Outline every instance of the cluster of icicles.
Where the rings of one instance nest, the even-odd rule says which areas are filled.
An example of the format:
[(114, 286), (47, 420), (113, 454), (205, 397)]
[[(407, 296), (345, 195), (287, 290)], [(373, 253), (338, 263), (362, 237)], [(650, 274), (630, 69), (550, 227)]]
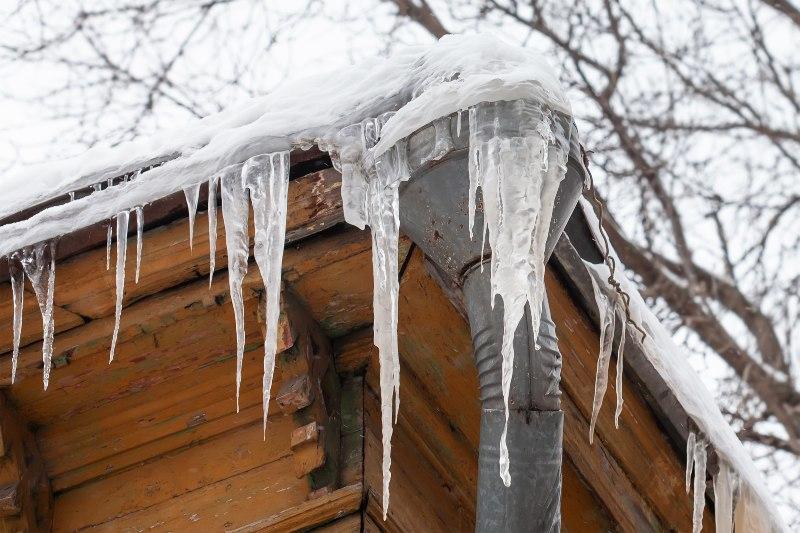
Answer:
[[(491, 251), (492, 303), (498, 294), (504, 302), (504, 325), (502, 350), (502, 389), (508, 418), (508, 399), (513, 367), (513, 335), (529, 304), (533, 331), (536, 339), (544, 293), (545, 245), (556, 192), (566, 172), (568, 141), (547, 106), (527, 101), (481, 103), (469, 109), (469, 232), (473, 234), (478, 188), (481, 192), (484, 215), (483, 241), (488, 236)], [(342, 175), (342, 203), (346, 221), (362, 229), (369, 225), (372, 237), (374, 329), (374, 342), (379, 350), (383, 462), (383, 509), (385, 517), (389, 500), (391, 439), (399, 408), (398, 293), (399, 185), (412, 176), (405, 139), (376, 158), (371, 152), (392, 112), (344, 128), (331, 138), (314, 140), (326, 152)], [(227, 250), (230, 294), (236, 322), (236, 401), (238, 410), (245, 339), (242, 285), (249, 263), (249, 212), (252, 204), (255, 232), (253, 253), (266, 290), (266, 333), (264, 341), (263, 422), (265, 431), (277, 345), (281, 267), (285, 236), (289, 174), (289, 152), (281, 152), (252, 157), (243, 164), (224, 168), (208, 180), (208, 217), (210, 245), (210, 285), (215, 269), (217, 222), (217, 193), (221, 192)], [(30, 279), (42, 313), (44, 328), (43, 347), (44, 385), (47, 389), (53, 349), (53, 291), (55, 271), (55, 242), (36, 244), (12, 255), (9, 259), (14, 305), (12, 382), (16, 372), (21, 326), (24, 275)], [(620, 300), (596, 271), (589, 267), (600, 314), (601, 336), (589, 437), (591, 441), (605, 391)], [(116, 216), (116, 300), (110, 359), (114, 358), (123, 301), (129, 210)], [(687, 480), (695, 464), (695, 531), (702, 521), (705, 485), (705, 442), (691, 439)], [(448, 116), (434, 121), (435, 138), (431, 152), (423, 161), (439, 159), (453, 148)], [(715, 481), (721, 515), (731, 517), (725, 502), (730, 500), (733, 473), (724, 465)], [(615, 425), (619, 422), (622, 405), (622, 370), (626, 321), (622, 320), (617, 363)], [(200, 183), (184, 190), (189, 213), (191, 247), (200, 187)], [(134, 207), (137, 229), (135, 280), (138, 284), (142, 253), (143, 209)], [(500, 474), (506, 486), (511, 485), (505, 428), (500, 443)], [(520, 123), (510, 129), (503, 119), (511, 106)], [(112, 224), (108, 227), (106, 266), (111, 267)], [(462, 112), (457, 115), (456, 137), (460, 137)]]
[[(556, 190), (565, 173), (568, 147), (563, 136), (555, 137), (553, 113), (543, 104), (519, 101), (480, 104), (469, 109), (470, 235), (473, 230), (477, 192), (481, 188), (484, 210), (483, 240), (488, 236), (491, 248), (492, 302), (497, 294), (503, 298), (505, 311), (502, 374), (503, 393), (507, 410), (513, 363), (513, 335), (528, 302), (533, 311), (540, 310), (544, 293), (544, 248)], [(342, 198), (345, 220), (361, 228), (369, 225), (372, 237), (374, 328), (374, 343), (379, 348), (383, 458), (383, 509), (385, 518), (389, 500), (391, 438), (399, 407), (399, 360), (397, 334), (399, 279), (398, 273), (399, 185), (411, 176), (405, 139), (376, 158), (371, 152), (392, 112), (341, 129), (333, 138), (314, 140), (321, 148), (329, 152), (335, 167), (342, 173)], [(264, 345), (263, 408), (265, 429), (277, 344), (281, 266), (285, 235), (290, 154), (282, 152), (253, 157), (240, 166), (227, 167), (208, 180), (208, 216), (210, 243), (210, 277), (215, 272), (217, 189), (221, 188), (227, 250), (230, 291), (236, 324), (236, 385), (237, 411), (245, 340), (242, 284), (249, 262), (248, 216), (252, 203), (255, 230), (254, 255), (266, 289), (266, 333)], [(43, 349), (45, 389), (48, 383), (53, 343), (53, 292), (55, 269), (55, 242), (30, 247), (9, 257), (14, 301), (14, 370), (15, 374), (21, 324), (23, 278), (18, 263), (33, 285), (45, 322)], [(129, 211), (122, 211), (108, 229), (106, 264), (111, 267), (113, 226), (117, 226), (115, 318), (109, 358), (114, 359), (123, 301)], [(434, 121), (435, 139), (431, 152), (422, 162), (441, 158), (454, 147), (447, 116)], [(137, 227), (136, 266), (135, 280), (138, 284), (142, 252), (143, 209), (134, 207)], [(200, 184), (184, 189), (189, 212), (191, 245)], [(501, 129), (500, 115), (511, 105), (522, 126), (510, 132)], [(507, 486), (511, 483), (505, 430), (501, 442), (500, 474)], [(533, 312), (533, 332), (538, 331), (540, 313)], [(457, 116), (456, 136), (460, 138), (462, 111)]]
[[(600, 349), (597, 363), (594, 394), (591, 412), (589, 442), (593, 441), (595, 427), (604, 396), (608, 385), (608, 376), (613, 342), (616, 332), (616, 321), (620, 322), (619, 338), (615, 379), (616, 403), (614, 419), (615, 427), (619, 428), (619, 418), (623, 407), (622, 389), (623, 363), (626, 334), (626, 314), (619, 293), (604, 280), (607, 273), (603, 268), (599, 268), (588, 262), (584, 262), (591, 279), (596, 304), (598, 308), (600, 331)], [(687, 440), (685, 481), (687, 494), (693, 489), (693, 533), (701, 532), (705, 503), (708, 442), (702, 436), (698, 437), (694, 432), (690, 432)], [(733, 529), (733, 496), (738, 484), (735, 473), (728, 463), (719, 458), (719, 469), (714, 479), (716, 533), (731, 533)], [(692, 475), (694, 471), (694, 482), (692, 486)]]

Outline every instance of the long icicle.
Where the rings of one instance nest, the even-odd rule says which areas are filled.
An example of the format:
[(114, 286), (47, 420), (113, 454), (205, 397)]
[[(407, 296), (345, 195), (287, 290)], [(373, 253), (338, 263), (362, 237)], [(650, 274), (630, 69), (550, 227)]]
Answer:
[(116, 218), (117, 224), (117, 234), (116, 265), (115, 282), (116, 288), (115, 319), (109, 355), (109, 363), (111, 363), (114, 359), (120, 324), (124, 292), (126, 254), (128, 226), (129, 222), (129, 211), (126, 210), (119, 213)]
[(600, 328), (600, 347), (598, 356), (595, 380), (595, 385), (590, 422), (589, 438), (590, 444), (593, 443), (593, 437), (596, 423), (605, 393), (607, 388), (609, 367), (614, 335), (616, 315), (614, 302), (611, 295), (605, 291), (600, 273), (593, 268), (589, 268), (595, 299), (598, 309)]
[(201, 184), (197, 184), (184, 188), (183, 191), (185, 195), (187, 205), (189, 221), (189, 228), (190, 250), (193, 249), (193, 242), (194, 226), (196, 215), (200, 188)]
[(369, 224), (372, 238), (374, 333), (374, 343), (379, 352), (382, 441), (382, 470), (383, 480), (382, 505), (384, 520), (388, 510), (390, 478), (392, 426), (399, 412), (399, 358), (397, 338), (397, 309), (399, 286), (398, 242), (399, 228), (399, 184), (410, 177), (405, 141), (400, 141), (371, 164), (366, 162), (368, 151), (378, 141), (383, 126), (393, 113), (388, 113), (341, 129), (333, 141), (320, 146), (330, 152), (334, 165), (342, 174), (342, 198), (345, 220), (362, 229)]
[[(390, 492), (391, 468), (391, 446), (393, 415), (395, 424), (399, 410), (399, 378), (400, 368), (397, 333), (399, 281), (398, 249), (399, 235), (399, 183), (408, 179), (410, 174), (406, 157), (406, 144), (401, 142), (379, 158), (369, 184), (368, 218), (372, 239), (374, 332), (374, 343), (379, 349), (382, 434), (383, 457), (382, 461), (383, 487), (382, 495), (383, 517), (387, 516)], [(375, 131), (378, 136), (384, 118), (376, 120)]]
[(12, 361), (11, 382), (14, 383), (17, 369), (21, 334), (23, 306), (24, 304), (24, 273), (20, 267), (15, 253), (8, 257), (9, 272), (12, 290), (13, 312), (13, 344)]
[(135, 279), (135, 283), (138, 283), (140, 275), (140, 270), (142, 257), (143, 241), (144, 215), (142, 206), (138, 206), (134, 208), (136, 217), (137, 231), (136, 256)]
[(702, 528), (702, 521), (705, 504), (706, 476), (707, 455), (706, 452), (706, 441), (702, 438), (698, 438), (695, 444), (694, 451), (694, 461), (695, 465), (693, 493), (693, 533), (699, 533)]
[(44, 389), (48, 389), (53, 347), (54, 326), (53, 307), (54, 286), (55, 278), (55, 240), (48, 243), (41, 243), (24, 249), (21, 258), (22, 267), (30, 281), (33, 288), (42, 314), (43, 328), (42, 358), (43, 362), (43, 381)]
[(624, 350), (626, 339), (627, 322), (625, 318), (625, 314), (623, 310), (620, 311), (621, 325), (620, 338), (618, 350), (616, 369), (616, 380), (615, 384), (616, 390), (615, 427), (619, 429), (619, 419), (622, 412), (623, 404), (623, 379), (624, 357)]
[(236, 165), (224, 168), (221, 177), (222, 204), (228, 261), (228, 274), (231, 300), (235, 315), (237, 348), (236, 357), (236, 409), (239, 413), (239, 401), (245, 340), (244, 317), (244, 307), (242, 287), (242, 283), (247, 271), (249, 255), (249, 239), (248, 230), (249, 208), (246, 189), (244, 187), (241, 168)]
[(690, 492), (692, 475), (694, 463), (694, 450), (696, 442), (696, 435), (694, 432), (690, 432), (687, 438), (686, 455), (687, 458), (685, 474), (685, 489), (687, 496)]
[(209, 248), (209, 288), (211, 288), (216, 265), (217, 226), (217, 192), (219, 185), (219, 176), (213, 176), (208, 181), (208, 226)]
[(285, 240), (285, 234), (289, 177), (289, 156), (288, 151), (252, 157), (246, 162), (242, 171), (252, 204), (255, 230), (254, 254), (266, 293), (266, 332), (264, 342), (263, 377), (262, 386), (263, 429), (265, 441), (269, 403), (277, 350), (277, 336), (280, 308), (281, 267)]
[[(538, 337), (544, 291), (544, 261), (546, 240), (558, 185), (564, 179), (569, 144), (567, 136), (563, 135), (550, 110), (542, 105), (524, 101), (483, 103), (469, 109), (469, 229), (472, 237), (478, 187), (482, 193), (484, 217), (491, 247), (491, 296), (493, 305), (498, 294), (503, 300), (503, 339), (501, 345), (501, 382), (506, 418), (500, 441), (500, 476), (507, 487), (511, 482), (507, 442), (508, 406), (514, 359), (513, 335), (525, 312), (525, 304), (530, 306), (532, 338)], [(518, 231), (528, 227), (531, 231)]]

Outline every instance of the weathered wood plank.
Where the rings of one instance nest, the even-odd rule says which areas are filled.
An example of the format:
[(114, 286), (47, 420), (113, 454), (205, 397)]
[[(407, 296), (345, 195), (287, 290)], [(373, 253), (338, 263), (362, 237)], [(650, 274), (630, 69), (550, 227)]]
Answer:
[[(402, 420), (395, 426), (392, 441), (392, 474), (390, 486), (391, 498), (389, 508), (389, 519), (402, 531), (474, 531), (474, 514), (463, 507), (459, 498), (437, 469), (426, 460), (411, 437), (416, 428), (408, 427)], [(377, 503), (377, 516), (372, 516), (376, 521), (381, 520), (380, 509), (382, 486), (381, 464), (382, 452), (380, 433), (380, 407), (378, 397), (367, 389), (365, 404), (365, 481), (369, 498)]]
[(562, 394), (562, 409), (565, 413), (564, 448), (577, 469), (589, 479), (597, 497), (606, 507), (610, 515), (623, 531), (664, 531), (664, 528), (643, 497), (631, 483), (622, 468), (599, 439), (595, 439), (594, 445), (589, 445), (587, 436), (589, 424), (579, 411), (569, 394)]
[[(399, 421), (405, 428), (414, 428), (408, 432), (408, 437), (417, 451), (438, 473), (443, 483), (450, 487), (464, 513), (474, 516), (477, 481), (477, 450), (471, 447), (462, 434), (454, 428), (442, 414), (438, 405), (424, 388), (412, 370), (405, 365), (405, 359), (401, 353), (400, 389), (401, 401)], [(379, 397), (379, 364), (376, 352), (374, 353), (366, 374), (366, 382), (370, 391), (375, 397)]]
[(289, 438), (293, 425), (292, 417), (276, 416), (272, 420), (267, 432), (266, 441), (262, 440), (261, 424), (257, 422), (239, 430), (228, 432), (190, 447), (164, 455), (136, 467), (73, 489), (58, 495), (55, 502), (55, 522), (57, 529), (76, 530), (91, 524), (99, 524), (179, 497), (204, 486), (235, 477), (240, 474), (290, 455)]
[(340, 448), (340, 482), (345, 485), (363, 482), (363, 451), (364, 419), (363, 415), (364, 395), (363, 379), (358, 376), (343, 379), (341, 387), (341, 425)]
[(602, 506), (597, 500), (595, 495), (581, 478), (569, 457), (565, 455), (562, 464), (562, 531), (566, 533), (593, 533), (614, 531), (615, 527), (612, 520), (608, 516)]
[[(320, 235), (302, 242), (294, 249), (287, 249), (284, 256), (283, 278), (301, 298), (311, 313), (330, 338), (335, 338), (372, 323), (372, 264), (370, 233), (352, 228), (348, 228), (330, 235)], [(398, 262), (402, 265), (411, 243), (407, 238), (400, 237)], [(303, 258), (295, 261), (295, 252)]]
[(355, 513), (311, 530), (318, 533), (360, 533), (362, 528), (362, 517), (360, 513)]
[[(362, 484), (355, 484), (338, 489), (322, 497), (310, 500), (294, 507), (287, 509), (272, 516), (246, 524), (230, 531), (238, 533), (261, 531), (282, 532), (299, 531), (337, 519), (358, 510), (361, 504), (363, 492)], [(329, 529), (321, 528), (325, 531), (339, 531), (339, 529)]]
[[(287, 456), (280, 459), (223, 480), (208, 484), (174, 498), (92, 527), (92, 531), (145, 531), (161, 527), (165, 531), (229, 531), (304, 503), (308, 494), (307, 482), (297, 479), (293, 474), (291, 457)], [(55, 523), (54, 531), (70, 531)]]
[(472, 343), (467, 325), (437, 284), (427, 272), (421, 252), (417, 249), (408, 262), (400, 284), (398, 328), (398, 346), (404, 363), (408, 366), (451, 424), (461, 432), (473, 449), (477, 449), (479, 438), (480, 409), (477, 374), (474, 363)]

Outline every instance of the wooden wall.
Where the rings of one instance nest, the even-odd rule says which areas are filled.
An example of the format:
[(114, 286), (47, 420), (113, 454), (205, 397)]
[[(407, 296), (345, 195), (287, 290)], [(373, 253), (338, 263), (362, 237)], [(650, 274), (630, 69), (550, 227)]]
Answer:
[[(8, 401), (2, 408), (16, 417), (45, 476), (38, 486), (54, 504), (28, 503), (9, 510), (3, 526), (35, 530), (22, 507), (33, 508), (55, 530), (293, 530), (317, 527), (330, 531), (468, 531), (474, 528), (479, 416), (477, 382), (467, 324), (427, 270), (423, 255), (403, 238), (398, 259), (403, 265), (398, 338), (401, 355), (400, 417), (393, 438), (391, 500), (388, 520), (381, 519), (380, 420), (377, 354), (371, 342), (372, 301), (370, 234), (340, 225), (339, 175), (328, 169), (291, 181), (288, 238), (284, 259), (285, 311), (281, 324), (281, 346), (265, 443), (261, 429), (262, 283), (253, 264), (245, 281), (247, 338), (240, 412), (236, 413), (234, 395), (235, 341), (225, 265), (223, 226), (218, 229), (217, 275), (209, 290), (206, 218), (198, 215), (193, 252), (189, 250), (187, 221), (182, 219), (146, 231), (142, 276), (138, 286), (132, 282), (133, 256), (129, 253), (125, 306), (116, 360), (109, 366), (107, 359), (113, 321), (114, 273), (105, 271), (105, 249), (99, 248), (59, 262), (56, 274), (56, 357), (49, 391), (41, 391), (41, 324), (33, 295), (27, 292), (22, 351), (17, 383), (10, 385), (10, 290), (7, 282), (0, 285), (0, 382)], [(624, 379), (625, 404), (619, 430), (613, 424), (614, 383), (610, 384), (593, 446), (587, 440), (598, 338), (595, 328), (567, 290), (566, 282), (551, 271), (546, 279), (564, 360), (562, 379), (565, 426), (563, 521), (564, 531), (690, 531), (692, 505), (683, 488), (683, 457), (667, 442), (658, 421), (631, 380)], [(315, 394), (306, 394), (296, 380), (308, 375)], [(713, 527), (707, 510), (706, 531)]]

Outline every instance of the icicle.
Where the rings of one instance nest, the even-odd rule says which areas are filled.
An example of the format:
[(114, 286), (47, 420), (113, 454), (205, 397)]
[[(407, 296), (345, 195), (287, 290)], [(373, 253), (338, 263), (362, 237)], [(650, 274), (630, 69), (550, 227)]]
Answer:
[(702, 521), (705, 502), (706, 478), (706, 465), (707, 461), (706, 448), (706, 444), (705, 439), (701, 438), (697, 440), (694, 449), (694, 460), (695, 466), (693, 494), (693, 533), (699, 533), (702, 528)]
[(12, 361), (11, 382), (14, 383), (16, 374), (19, 352), (22, 322), (22, 316), (24, 300), (24, 274), (18, 264), (17, 253), (11, 255), (8, 259), (9, 272), (12, 290), (13, 312), (13, 346)]
[(368, 203), (367, 195), (368, 187), (367, 177), (363, 165), (363, 157), (368, 147), (365, 143), (365, 134), (368, 129), (374, 129), (374, 125), (370, 119), (361, 123), (348, 126), (339, 131), (336, 136), (334, 143), (338, 150), (332, 150), (332, 159), (342, 174), (341, 194), (345, 221), (361, 229), (366, 228)]
[(119, 332), (123, 300), (124, 292), (125, 268), (127, 241), (128, 226), (129, 222), (129, 211), (126, 210), (119, 213), (116, 218), (117, 224), (116, 277), (116, 292), (115, 319), (109, 357), (109, 364), (113, 361)]
[(462, 115), (463, 110), (459, 110), (457, 113), (456, 132), (456, 137), (459, 138), (461, 137), (461, 133)]
[(544, 289), (544, 262), (545, 246), (557, 188), (565, 174), (569, 140), (561, 134), (548, 109), (539, 104), (520, 101), (483, 103), (469, 109), (469, 182), (469, 228), (472, 237), (478, 186), (482, 192), (484, 217), (487, 226), (491, 250), (491, 271), (492, 303), (499, 294), (504, 304), (501, 383), (505, 408), (506, 419), (500, 442), (500, 474), (506, 487), (510, 485), (509, 462), (506, 441), (508, 417), (508, 400), (513, 370), (513, 336), (528, 303), (531, 311), (531, 329), (533, 338), (538, 338)]
[(421, 163), (439, 160), (453, 149), (453, 141), (450, 132), (450, 116), (437, 119), (434, 123), (434, 145), (430, 154)]
[(111, 222), (109, 222), (107, 229), (106, 255), (106, 269), (110, 271), (111, 257), (111, 252), (113, 233)]
[(214, 176), (208, 180), (208, 223), (209, 245), (209, 288), (211, 288), (216, 264), (217, 225), (217, 192), (219, 184), (219, 176)]
[(262, 386), (263, 418), (263, 429), (265, 441), (269, 400), (277, 349), (277, 336), (280, 308), (281, 267), (285, 240), (285, 233), (289, 179), (289, 152), (282, 152), (254, 157), (245, 162), (242, 172), (246, 186), (249, 190), (253, 209), (255, 231), (254, 254), (266, 292), (266, 331), (264, 343), (264, 370)]
[(75, 200), (75, 193), (76, 192), (72, 191), (70, 192), (69, 193), (69, 201), (71, 202)]
[(189, 227), (190, 249), (193, 249), (193, 241), (194, 225), (197, 209), (200, 187), (200, 183), (189, 187), (184, 188), (183, 191), (185, 195), (189, 218)]
[(726, 461), (720, 460), (718, 473), (714, 477), (713, 482), (715, 510), (714, 509), (715, 521), (715, 529), (716, 533), (732, 533), (733, 529), (733, 506), (734, 474), (730, 466)]
[[(468, 208), (468, 223), (471, 240), (473, 237), (473, 231), (475, 215), (476, 211), (477, 193), (478, 188), (482, 186), (481, 173), (478, 159), (479, 157), (479, 151), (476, 147), (480, 141), (478, 137), (477, 110), (476, 106), (468, 109), (469, 142), (470, 146), (468, 155), (469, 175)], [(483, 229), (486, 230), (485, 224)]]
[(388, 510), (391, 460), (392, 414), (396, 423), (399, 410), (399, 376), (400, 368), (397, 335), (399, 280), (398, 249), (399, 227), (399, 184), (410, 177), (406, 154), (406, 145), (401, 142), (383, 155), (376, 163), (375, 171), (370, 180), (368, 216), (372, 239), (374, 332), (374, 342), (379, 350), (383, 458), (382, 462), (383, 480), (383, 514), (385, 519)]
[(249, 210), (247, 193), (244, 187), (241, 169), (237, 166), (231, 166), (223, 169), (221, 180), (222, 201), (228, 261), (228, 274), (231, 299), (235, 315), (237, 348), (236, 359), (236, 406), (239, 413), (239, 399), (245, 339), (244, 318), (244, 308), (242, 288), (242, 283), (247, 271), (249, 255), (249, 241), (248, 228)]
[(136, 217), (137, 231), (136, 259), (135, 276), (135, 283), (138, 284), (140, 273), (142, 254), (143, 240), (144, 218), (143, 209), (140, 205), (134, 208)]
[(618, 350), (616, 373), (616, 380), (615, 384), (616, 390), (615, 427), (619, 429), (619, 419), (622, 412), (623, 402), (623, 378), (624, 356), (624, 351), (626, 336), (627, 323), (624, 310), (620, 308), (621, 324), (620, 338)]
[(688, 495), (690, 491), (692, 474), (694, 462), (694, 449), (696, 442), (696, 436), (694, 432), (690, 432), (687, 439), (686, 455), (687, 459), (685, 475), (685, 486), (686, 494)]
[(601, 276), (596, 270), (590, 269), (589, 271), (599, 315), (600, 329), (600, 348), (598, 356), (595, 380), (595, 386), (589, 432), (589, 441), (592, 443), (596, 423), (605, 393), (607, 388), (609, 367), (616, 321), (615, 302), (613, 295), (609, 295), (605, 290)]
[(21, 262), (24, 271), (31, 282), (42, 314), (43, 328), (43, 343), (42, 347), (43, 369), (43, 378), (44, 390), (48, 388), (52, 357), (54, 328), (53, 309), (53, 303), (55, 271), (55, 240), (48, 244), (42, 243), (23, 249), (22, 253)]
[[(332, 142), (321, 142), (320, 147), (328, 151), (335, 166), (342, 174), (342, 195), (345, 221), (362, 228), (369, 224), (372, 238), (374, 333), (374, 343), (379, 349), (382, 438), (383, 453), (382, 464), (383, 482), (382, 503), (384, 520), (388, 509), (390, 478), (392, 424), (396, 422), (399, 409), (399, 358), (397, 338), (397, 310), (399, 287), (398, 245), (399, 227), (399, 184), (410, 177), (406, 143), (402, 140), (370, 164), (364, 162), (370, 155), (367, 151), (378, 142), (382, 127), (393, 113), (387, 113), (375, 119), (371, 119), (342, 129)], [(442, 143), (452, 143), (448, 132)]]

